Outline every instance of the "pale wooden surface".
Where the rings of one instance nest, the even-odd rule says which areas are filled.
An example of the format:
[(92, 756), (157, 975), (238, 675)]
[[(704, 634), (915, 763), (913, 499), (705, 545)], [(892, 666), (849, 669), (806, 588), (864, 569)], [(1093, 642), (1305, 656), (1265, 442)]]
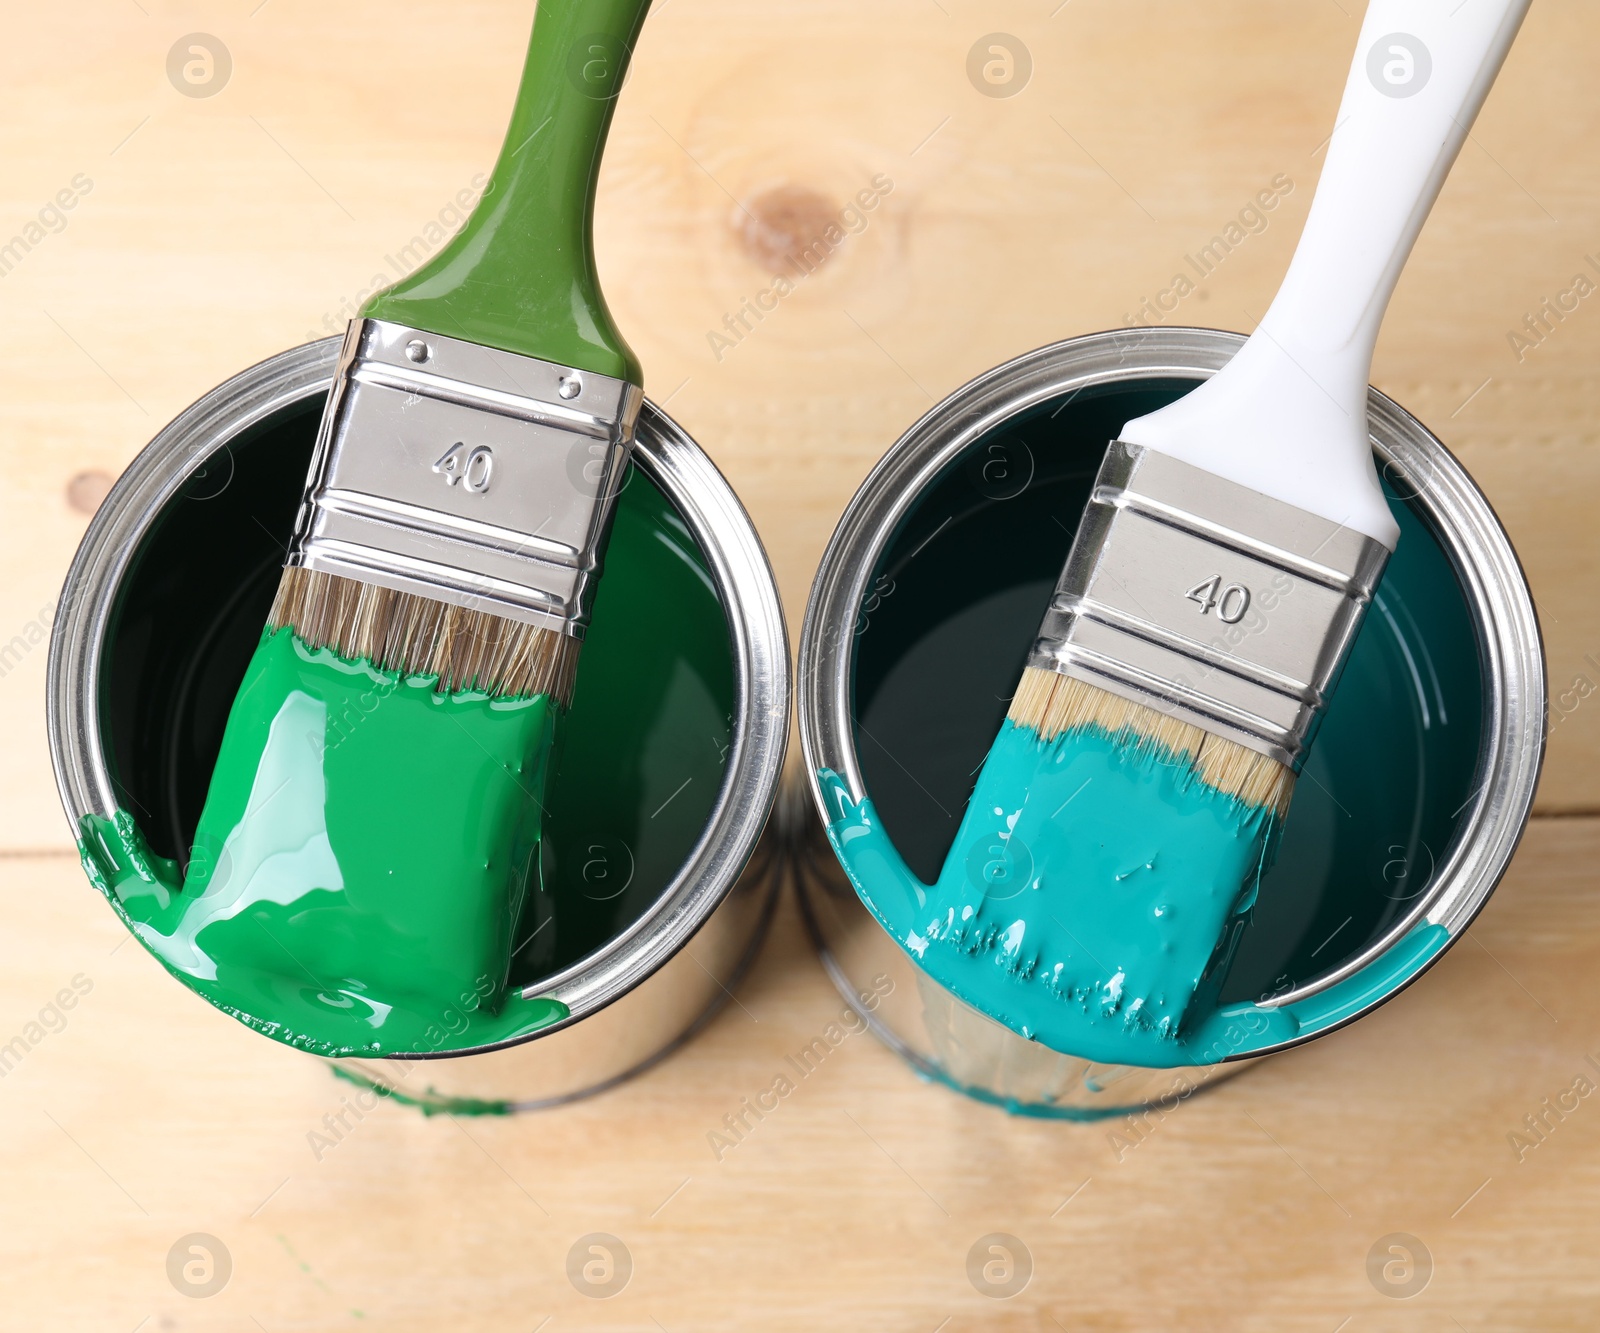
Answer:
[[(740, 1002), (671, 1063), (598, 1101), (521, 1120), (431, 1118), (388, 1104), (370, 1112), (318, 1160), (308, 1138), (349, 1091), (308, 1058), (259, 1038), (186, 994), (132, 944), (65, 857), (0, 862), (4, 1039), (79, 972), (94, 988), (0, 1083), (0, 1138), (6, 1145), (0, 1228), (8, 1278), (0, 1327), (26, 1329), (147, 1330), (516, 1329), (698, 1330), (932, 1329), (1286, 1331), (1428, 1330), (1591, 1329), (1600, 1295), (1600, 1095), (1587, 1099), (1520, 1163), (1506, 1136), (1600, 1059), (1600, 910), (1591, 879), (1600, 836), (1592, 821), (1544, 820), (1474, 932), (1409, 992), (1350, 1030), (1264, 1064), (1182, 1106), (1138, 1141), (1125, 1123), (1083, 1126), (1016, 1120), (920, 1082), (867, 1035), (851, 1037), (720, 1162), (707, 1136), (777, 1076), (842, 1010), (786, 918)], [(1033, 1283), (1010, 1302), (981, 1298), (964, 1276), (968, 1247), (992, 1231), (1019, 1236), (1035, 1256)], [(231, 1285), (204, 1304), (176, 1294), (164, 1275), (168, 1247), (192, 1231), (218, 1236), (234, 1257)], [(632, 1283), (608, 1302), (581, 1297), (564, 1277), (568, 1247), (594, 1231), (618, 1236), (634, 1256)], [(1365, 1278), (1369, 1247), (1394, 1231), (1420, 1237), (1436, 1264), (1431, 1285), (1407, 1303), (1380, 1296)]]
[[(745, 1328), (1292, 1329), (1593, 1327), (1600, 1102), (1588, 1101), (1520, 1165), (1505, 1136), (1576, 1077), (1596, 1049), (1595, 821), (1544, 818), (1473, 936), (1411, 992), (1370, 1020), (1191, 1103), (1120, 1163), (1102, 1129), (1017, 1123), (923, 1085), (861, 1037), (720, 1164), (705, 1135), (839, 1009), (788, 920), (736, 1009), (670, 1066), (603, 1101), (527, 1122), (450, 1122), (383, 1107), (319, 1164), (305, 1138), (340, 1092), (315, 1065), (216, 1016), (158, 973), (81, 887), (44, 755), (42, 645), (0, 679), (1, 1041), (80, 971), (95, 987), (69, 1020), (1, 1083), (6, 1327), (317, 1329), (379, 1323), (404, 1328)], [(725, 468), (767, 541), (794, 624), (836, 514), (882, 449), (935, 399), (993, 363), (1058, 337), (1121, 324), (1279, 172), (1296, 189), (1172, 320), (1248, 329), (1270, 297), (1307, 206), (1359, 15), (1358, 0), (1081, 0), (1011, 3), (671, 0), (650, 19), (613, 134), (596, 232), (610, 301), (647, 367), (649, 388)], [(9, 12), (0, 51), (0, 244), (80, 172), (94, 189), (0, 284), (0, 645), (50, 604), (87, 519), (67, 493), (82, 472), (116, 473), (161, 424), (220, 379), (310, 335), (493, 158), (531, 8), (522, 0), (430, 5), (70, 0)], [(1506, 334), (1600, 255), (1593, 64), (1600, 14), (1582, 0), (1540, 0), (1400, 287), (1374, 377), (1457, 450), (1493, 499), (1523, 556), (1543, 617), (1555, 690), (1600, 677), (1595, 402), (1600, 300), (1587, 301), (1519, 362)], [(740, 238), (747, 207), (773, 186), (799, 187), (835, 208), (882, 172), (894, 187), (864, 231), (718, 362), (706, 334), (771, 280)], [(1600, 704), (1569, 695), (1540, 794), (1543, 813), (1600, 813)], [(989, 1230), (1023, 1236), (1039, 1263), (1033, 1286), (1011, 1303), (984, 1302), (964, 1278), (966, 1248)], [(611, 1302), (585, 1301), (562, 1276), (567, 1246), (588, 1230), (623, 1236), (638, 1264), (631, 1286)], [(163, 1274), (167, 1247), (188, 1230), (223, 1236), (237, 1264), (228, 1290), (204, 1305), (177, 1296)], [(1422, 1236), (1439, 1266), (1424, 1296), (1384, 1300), (1364, 1277), (1368, 1246), (1391, 1230)], [(1015, 99), (980, 98), (964, 76), (967, 48), (990, 31), (1016, 33), (1032, 50), (1033, 83)], [(211, 100), (178, 97), (163, 73), (168, 47), (197, 29), (221, 36), (235, 59), (231, 84)]]

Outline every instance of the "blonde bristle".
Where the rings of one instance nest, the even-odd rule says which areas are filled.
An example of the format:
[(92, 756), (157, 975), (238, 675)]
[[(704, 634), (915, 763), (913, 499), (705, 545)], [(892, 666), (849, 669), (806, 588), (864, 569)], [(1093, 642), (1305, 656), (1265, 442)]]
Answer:
[(292, 567), (284, 569), (267, 624), (274, 630), (290, 628), (311, 647), (328, 647), (348, 658), (368, 660), (381, 669), (408, 674), (438, 675), (441, 694), (469, 688), (499, 697), (531, 697), (546, 693), (564, 707), (570, 703), (580, 642), (556, 631), (329, 574)]
[(1091, 728), (1164, 750), (1191, 764), (1199, 777), (1209, 785), (1250, 805), (1275, 809), (1280, 816), (1286, 814), (1296, 779), (1293, 771), (1271, 758), (1218, 735), (1053, 670), (1027, 667), (1007, 715), (1015, 725), (1032, 727), (1046, 742), (1071, 729)]

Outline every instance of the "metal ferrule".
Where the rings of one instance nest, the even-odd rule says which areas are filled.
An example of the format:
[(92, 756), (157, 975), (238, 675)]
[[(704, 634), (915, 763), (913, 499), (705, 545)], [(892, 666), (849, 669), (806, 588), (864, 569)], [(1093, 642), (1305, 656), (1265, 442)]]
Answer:
[(1158, 452), (1119, 441), (1111, 444), (1028, 665), (1057, 671), (1225, 737), (1299, 771), (1390, 552), (1372, 538)]
[(603, 541), (630, 452), (643, 393), (637, 385), (385, 321), (365, 319), (350, 323), (321, 427), (287, 563), (582, 636), (589, 616)]

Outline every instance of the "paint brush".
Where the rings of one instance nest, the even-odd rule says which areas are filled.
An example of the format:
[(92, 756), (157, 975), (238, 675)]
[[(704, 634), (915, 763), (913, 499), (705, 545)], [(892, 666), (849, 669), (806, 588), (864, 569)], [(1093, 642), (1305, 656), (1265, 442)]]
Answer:
[(1220, 373), (1175, 403), (1126, 425), (1109, 449), (1003, 729), (990, 752), (932, 903), (926, 948), (955, 949), (964, 958), (953, 988), (993, 1016), (1070, 1053), (1131, 1063), (1171, 1063), (1152, 1049), (1180, 1039), (1215, 1003), (1320, 719), (1399, 532), (1374, 466), (1367, 420), (1368, 380), (1379, 326), (1405, 261), (1519, 27), (1529, 0), (1373, 0), (1368, 9), (1314, 203), (1284, 284), (1254, 334)]
[(349, 326), (322, 421), (305, 495), (266, 630), (234, 702), (184, 884), (197, 967), (290, 978), (330, 1010), (394, 1035), (386, 1048), (427, 1049), (426, 1015), (500, 1005), (521, 905), (537, 880), (543, 793), (557, 713), (568, 703), (642, 395), (639, 365), (614, 325), (601, 293), (592, 254), (592, 215), (601, 149), (648, 0), (540, 0), (507, 138), (480, 203), (457, 235), (415, 273), (371, 298)]

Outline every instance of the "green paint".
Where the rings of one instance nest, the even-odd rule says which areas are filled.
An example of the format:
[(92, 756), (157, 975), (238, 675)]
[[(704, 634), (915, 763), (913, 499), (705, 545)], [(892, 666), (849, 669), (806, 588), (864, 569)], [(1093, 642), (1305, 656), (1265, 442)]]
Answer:
[[(949, 942), (926, 933), (933, 907), (963, 893), (969, 906), (980, 896), (953, 883), (925, 886), (905, 865), (868, 799), (855, 804), (840, 777), (824, 769), (818, 776), (830, 809), (829, 839), (858, 893), (887, 931), (935, 980), (981, 1011), (1051, 1048), (1097, 1063), (1166, 1067), (1213, 1064), (1334, 1028), (1414, 979), (1440, 952), (1450, 937), (1443, 928), (1423, 921), (1378, 959), (1338, 985), (1290, 1006), (1251, 1003), (1216, 1006), (1203, 1002), (1175, 1036), (1115, 1017), (1101, 1012), (1100, 991), (1081, 997), (1064, 985), (1044, 984), (1061, 952), (1080, 976), (1095, 965), (1073, 958), (1067, 927), (1038, 928), (1045, 941), (1031, 970), (1020, 956), (1029, 936), (1023, 931), (1016, 961), (1006, 955), (1003, 941), (968, 954), (973, 933)], [(1034, 868), (1111, 865), (1092, 850), (1064, 849), (1052, 831), (1018, 819), (1016, 832), (1031, 828), (1047, 853)], [(1003, 916), (1037, 925), (1045, 892), (1026, 887), (990, 908), (993, 920)], [(1138, 955), (1144, 977), (1187, 976), (1159, 954), (1159, 930), (1146, 925), (1141, 943), (1148, 952)], [(1110, 834), (1131, 834), (1125, 815), (1103, 810)], [(1114, 914), (1092, 907), (1091, 922), (1114, 927)], [(1104, 771), (1097, 775), (1108, 788), (1129, 780), (1127, 776)], [(1216, 813), (1196, 804), (1189, 816), (1200, 826)], [(1116, 940), (1096, 940), (1121, 957), (1135, 957)], [(946, 864), (954, 882), (956, 857)], [(1178, 829), (1178, 842), (1196, 835)], [(1239, 905), (1224, 892), (1230, 910)], [(1140, 892), (1146, 902), (1161, 896)]]
[[(561, 719), (543, 816), (519, 803), (509, 768), (537, 769), (534, 745), (550, 722), (542, 707), (470, 696), (438, 699), (424, 679), (402, 684), (364, 665), (295, 648), (292, 635), (259, 635), (276, 572), (264, 564), (258, 599), (225, 603), (227, 623), (208, 621), (219, 603), (189, 600), (183, 580), (207, 577), (210, 565), (189, 559), (188, 519), (203, 519), (223, 560), (230, 534), (250, 536), (251, 496), (281, 491), (285, 501), (266, 515), (286, 528), (294, 513), (289, 472), (303, 476), (317, 419), (313, 412), (293, 440), (268, 434), (237, 449), (238, 484), (206, 504), (177, 507), (141, 549), (119, 600), (106, 667), (105, 748), (129, 807), (149, 813), (85, 820), (80, 844), (85, 872), (150, 950), (185, 984), (258, 1031), (326, 1055), (440, 1054), (526, 1037), (566, 1016), (554, 1000), (486, 999), (476, 978), (494, 974), (504, 951), (504, 923), (521, 894), (510, 959), (510, 988), (534, 987), (622, 933), (650, 909), (698, 842), (721, 786), (735, 703), (727, 616), (693, 534), (662, 491), (636, 469), (623, 488), (571, 709)], [(344, 892), (307, 895), (304, 914), (267, 898), (242, 909), (230, 923), (202, 920), (222, 896), (220, 848), (227, 842), (219, 790), (229, 786), (228, 809), (242, 810), (253, 782), (221, 772), (224, 731), (241, 725), (227, 709), (246, 670), (260, 677), (271, 644), (279, 709), (252, 702), (253, 734), (263, 749), (291, 692), (324, 691), (333, 701), (322, 770), (310, 772), (315, 747), (287, 753), (324, 792), (322, 824), (334, 827)], [(359, 809), (402, 777), (420, 784), (449, 771), (456, 785), (436, 794), (455, 823), (460, 860), (411, 816), (398, 825), (398, 853), (426, 843), (449, 905), (427, 893), (387, 894), (388, 851), (355, 824)], [(338, 970), (362, 946), (347, 970), (392, 1010), (375, 1029), (369, 1001), (329, 1008), (304, 974), (248, 923), (257, 917), (288, 946)], [(484, 867), (506, 829), (525, 841), (539, 835), (538, 874), (507, 858), (505, 876)], [(299, 791), (299, 868), (317, 865), (316, 813)], [(380, 784), (366, 793), (341, 787), (366, 754)], [(177, 849), (200, 847), (186, 890)], [(426, 749), (404, 751), (412, 724), (427, 732)], [(415, 934), (422, 930), (452, 947), (419, 950)], [(425, 784), (399, 795), (414, 816)], [(373, 991), (378, 976), (410, 998)], [(233, 676), (218, 641), (238, 655)], [(393, 944), (413, 959), (403, 965), (387, 952)], [(276, 827), (298, 835), (287, 815)], [(289, 862), (273, 866), (281, 886)]]
[(584, 646), (571, 708), (561, 719), (549, 796), (540, 891), (528, 896), (512, 973), (519, 984), (530, 985), (605, 945), (648, 912), (682, 867), (703, 834), (720, 791), (733, 732), (735, 689), (729, 622), (703, 554), (684, 520), (645, 474), (635, 469), (620, 496), (592, 621)]
[(593, 256), (593, 204), (604, 140), (649, 0), (540, 0), (518, 93), (504, 145), (479, 205), (457, 236), (419, 270), (368, 301), (363, 314), (642, 384), (639, 364), (614, 324), (600, 289)]
[(542, 797), (553, 722), (549, 699), (493, 699), (472, 691), (439, 694), (434, 676), (402, 676), (316, 648), (285, 631), (264, 634), (232, 709), (186, 875), (180, 885), (174, 865), (149, 856), (130, 820), (85, 830), (85, 839), (111, 900), (151, 952), (214, 1003), (282, 1041), (326, 1055), (424, 1053), (438, 1050), (461, 1022), (485, 1045), (566, 1018), (565, 1005), (507, 993), (513, 935), (537, 862)]
[(334, 1076), (371, 1092), (383, 1099), (418, 1110), (426, 1117), (442, 1114), (474, 1117), (487, 1116), (507, 1116), (513, 1112), (513, 1103), (507, 1100), (486, 1099), (452, 1096), (440, 1093), (430, 1085), (421, 1095), (406, 1094), (391, 1086), (339, 1065), (330, 1065)]

